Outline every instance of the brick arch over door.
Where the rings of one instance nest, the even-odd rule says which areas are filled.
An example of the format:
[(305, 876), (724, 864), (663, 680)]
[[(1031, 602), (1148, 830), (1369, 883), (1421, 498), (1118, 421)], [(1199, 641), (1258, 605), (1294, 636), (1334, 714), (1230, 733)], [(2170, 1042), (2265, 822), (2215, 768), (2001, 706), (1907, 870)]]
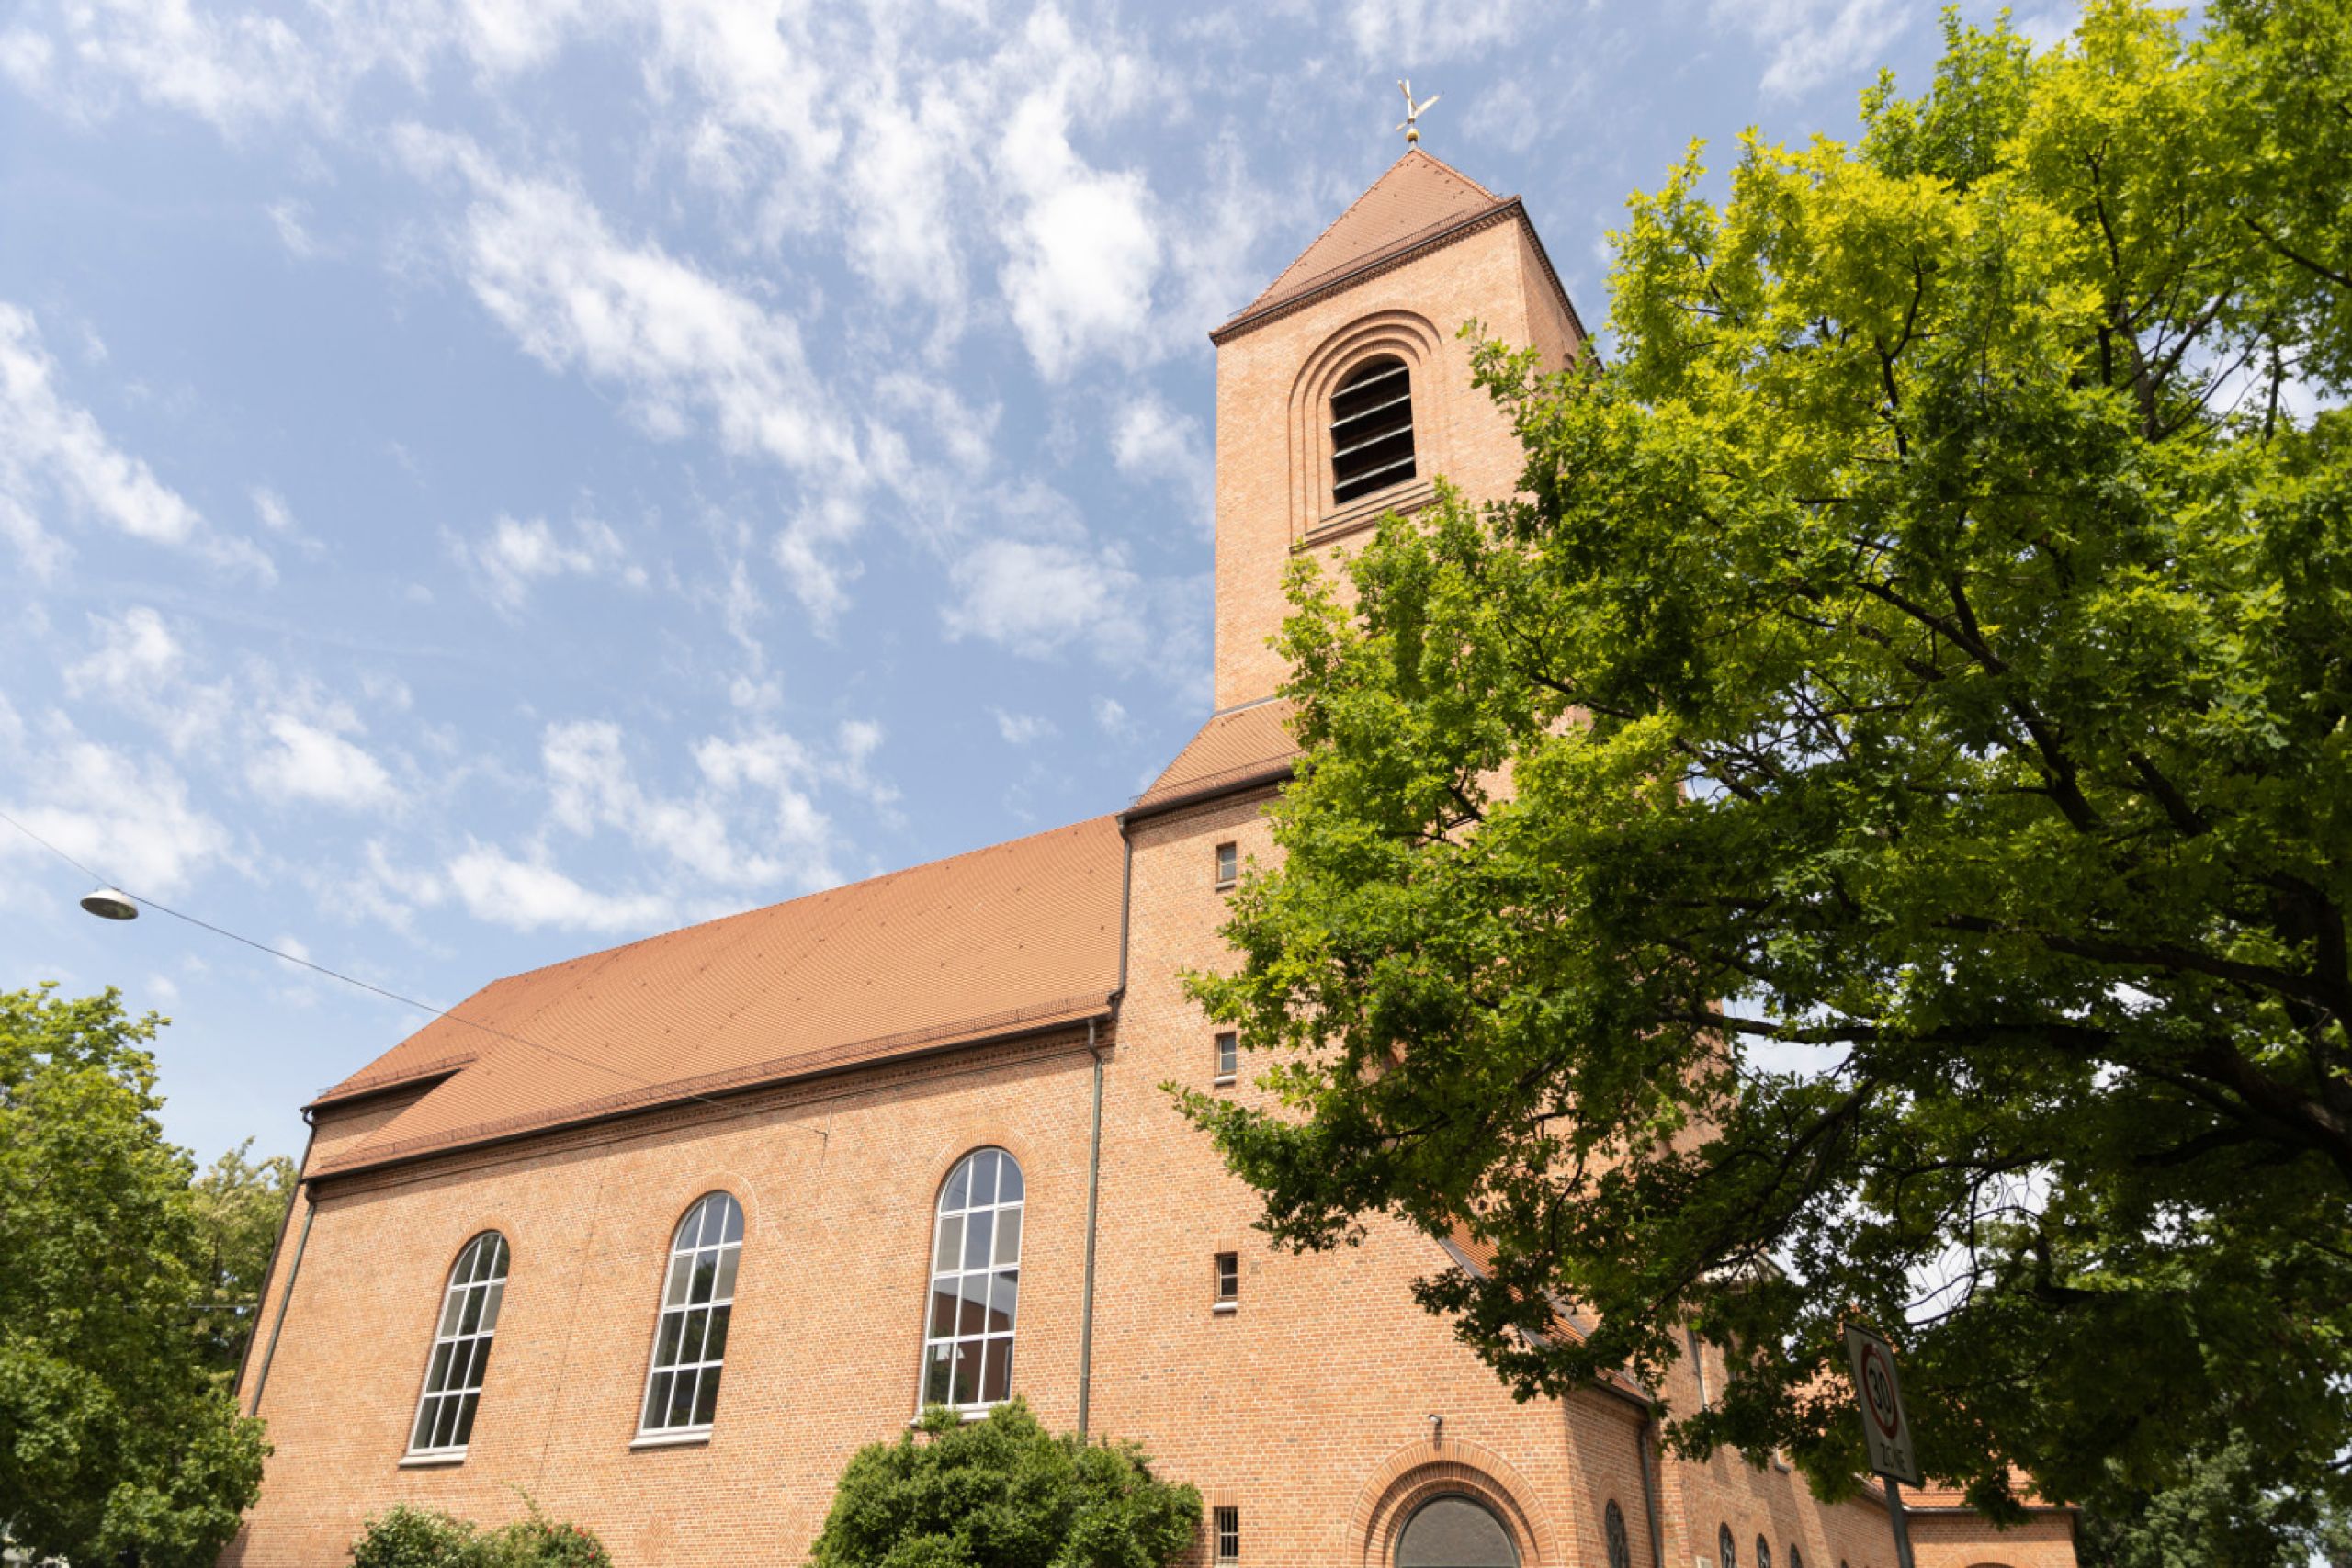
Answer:
[(1535, 1501), (1535, 1489), (1498, 1454), (1482, 1445), (1451, 1439), (1420, 1441), (1398, 1450), (1376, 1470), (1359, 1493), (1342, 1528), (1339, 1562), (1355, 1568), (1392, 1568), (1397, 1540), (1408, 1520), (1423, 1503), (1448, 1494), (1470, 1496), (1489, 1507), (1512, 1537), (1521, 1568), (1566, 1568), (1551, 1521)]

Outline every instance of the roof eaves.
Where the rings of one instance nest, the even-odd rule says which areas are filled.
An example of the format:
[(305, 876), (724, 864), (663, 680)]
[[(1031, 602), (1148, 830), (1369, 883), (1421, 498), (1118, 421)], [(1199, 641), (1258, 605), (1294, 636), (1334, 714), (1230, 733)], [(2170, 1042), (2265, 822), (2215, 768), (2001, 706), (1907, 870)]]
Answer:
[(1221, 771), (1190, 782), (1161, 796), (1147, 792), (1119, 816), (1125, 825), (1228, 795), (1290, 781), (1295, 773), (1295, 758), (1287, 757), (1272, 761), (1261, 761)]
[(1484, 210), (1447, 220), (1315, 278), (1281, 297), (1258, 301), (1208, 334), (1213, 344), (1221, 345), (1250, 331), (1308, 307), (1368, 278), (1384, 274), (1505, 220), (1515, 219), (1523, 226), (1547, 281), (1567, 314), (1581, 344), (1589, 335), (1520, 197), (1512, 195)]
[(547, 1112), (524, 1113), (384, 1145), (364, 1144), (321, 1166), (314, 1176), (328, 1178), (371, 1172), (449, 1154), (482, 1148), (703, 1100), (827, 1077), (885, 1064), (896, 1065), (946, 1052), (1005, 1042), (1116, 1014), (1111, 993), (1092, 993), (1051, 1004), (844, 1043), (827, 1050), (601, 1097)]
[(467, 1052), (444, 1056), (374, 1078), (356, 1076), (323, 1089), (298, 1110), (307, 1112), (332, 1106), (338, 1108), (388, 1093), (400, 1092), (444, 1080), (480, 1060), (479, 1053)]

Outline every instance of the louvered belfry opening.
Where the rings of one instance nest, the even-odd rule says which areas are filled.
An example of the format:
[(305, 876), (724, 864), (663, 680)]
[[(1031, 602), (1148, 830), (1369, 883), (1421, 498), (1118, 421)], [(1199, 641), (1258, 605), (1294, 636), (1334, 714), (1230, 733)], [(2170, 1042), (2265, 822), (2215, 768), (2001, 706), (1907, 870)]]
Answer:
[(1391, 355), (1370, 358), (1351, 371), (1332, 398), (1333, 502), (1341, 503), (1417, 476), (1408, 367)]

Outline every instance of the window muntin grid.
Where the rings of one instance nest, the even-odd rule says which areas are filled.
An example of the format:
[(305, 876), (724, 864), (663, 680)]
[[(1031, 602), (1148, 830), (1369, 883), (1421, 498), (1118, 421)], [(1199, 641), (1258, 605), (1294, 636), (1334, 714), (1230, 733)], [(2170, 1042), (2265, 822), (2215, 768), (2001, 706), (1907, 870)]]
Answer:
[(1737, 1568), (1737, 1555), (1736, 1540), (1728, 1524), (1719, 1526), (1718, 1547), (1719, 1568)]
[(1772, 1568), (1772, 1557), (1768, 1539), (1760, 1533), (1756, 1540), (1755, 1568)]
[(1230, 1079), (1238, 1075), (1238, 1032), (1220, 1032), (1215, 1035), (1214, 1077), (1220, 1079)]
[(1631, 1553), (1623, 1515), (1617, 1502), (1612, 1499), (1607, 1502), (1604, 1516), (1604, 1533), (1608, 1568), (1632, 1568)]
[(688, 1210), (675, 1232), (664, 1279), (661, 1313), (640, 1416), (640, 1435), (707, 1431), (713, 1423), (728, 1338), (743, 1231), (742, 1212), (730, 1194), (719, 1190), (706, 1195)]
[(1216, 882), (1221, 886), (1238, 881), (1238, 841), (1227, 841), (1215, 846)]
[(460, 1252), (448, 1278), (409, 1446), (411, 1455), (462, 1455), (469, 1444), (507, 1278), (509, 1251), (502, 1235), (492, 1230), (473, 1237)]
[(920, 1402), (977, 1410), (1010, 1397), (1025, 1190), (1020, 1168), (1007, 1152), (991, 1148), (976, 1151), (958, 1163), (942, 1190), (936, 1207)]
[(1238, 1506), (1220, 1506), (1212, 1510), (1215, 1534), (1215, 1560), (1219, 1562), (1238, 1562), (1240, 1555), (1240, 1529)]
[(1218, 1303), (1230, 1303), (1238, 1302), (1238, 1252), (1222, 1252), (1213, 1255), (1214, 1301)]

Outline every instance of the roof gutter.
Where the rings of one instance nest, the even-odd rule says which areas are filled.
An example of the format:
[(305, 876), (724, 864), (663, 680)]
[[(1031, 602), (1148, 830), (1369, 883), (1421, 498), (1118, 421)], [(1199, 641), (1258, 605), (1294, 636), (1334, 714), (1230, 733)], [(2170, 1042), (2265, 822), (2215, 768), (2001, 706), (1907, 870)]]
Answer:
[(1141, 821), (1232, 795), (1290, 782), (1295, 776), (1294, 761), (1286, 760), (1280, 764), (1235, 778), (1219, 779), (1212, 783), (1156, 800), (1136, 804), (1117, 815), (1123, 829)]

